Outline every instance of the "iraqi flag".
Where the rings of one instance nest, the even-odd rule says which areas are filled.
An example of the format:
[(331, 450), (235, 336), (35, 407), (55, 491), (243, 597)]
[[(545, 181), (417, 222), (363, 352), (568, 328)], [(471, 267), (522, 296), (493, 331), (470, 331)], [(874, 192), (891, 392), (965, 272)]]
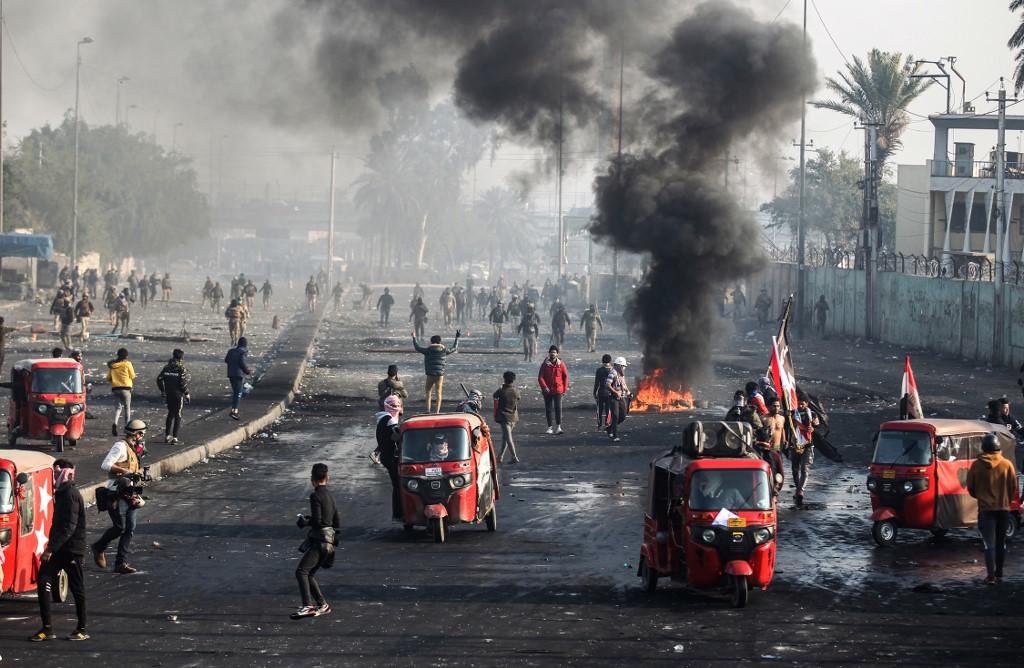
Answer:
[(774, 385), (786, 410), (795, 410), (797, 405), (795, 373), (786, 336), (772, 338), (772, 352), (770, 368)]
[(919, 419), (923, 416), (918, 390), (912, 369), (909, 354), (905, 358), (905, 363), (904, 372), (902, 378), (900, 398), (901, 416), (904, 419)]

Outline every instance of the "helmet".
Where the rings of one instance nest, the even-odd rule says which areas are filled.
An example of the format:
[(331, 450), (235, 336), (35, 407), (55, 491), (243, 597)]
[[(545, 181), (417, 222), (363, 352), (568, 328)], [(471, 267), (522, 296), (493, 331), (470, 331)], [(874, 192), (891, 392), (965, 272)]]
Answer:
[(624, 366), (622, 367), (629, 366), (625, 358), (621, 356), (614, 358), (613, 364), (617, 366)]
[(1001, 449), (999, 445), (997, 437), (994, 433), (989, 433), (984, 436), (982, 440), (982, 450), (985, 452), (996, 452)]
[(125, 433), (128, 434), (140, 432), (144, 431), (148, 428), (145, 422), (139, 419), (132, 419), (125, 427)]

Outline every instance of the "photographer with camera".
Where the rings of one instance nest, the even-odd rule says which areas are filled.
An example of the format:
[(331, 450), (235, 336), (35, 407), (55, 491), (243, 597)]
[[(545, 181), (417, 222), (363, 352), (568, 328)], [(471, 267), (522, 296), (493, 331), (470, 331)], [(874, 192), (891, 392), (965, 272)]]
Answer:
[(114, 571), (121, 574), (131, 574), (138, 571), (127, 562), (136, 523), (136, 511), (145, 504), (141, 494), (141, 484), (149, 480), (148, 467), (143, 467), (140, 462), (145, 453), (144, 437), (147, 426), (142, 420), (134, 419), (126, 425), (124, 439), (115, 442), (101, 464), (101, 469), (108, 473), (108, 481), (105, 486), (97, 490), (97, 505), (100, 510), (106, 508), (113, 524), (91, 548), (96, 565), (103, 570), (108, 566), (103, 550), (114, 540), (119, 538)]
[(299, 549), (303, 553), (296, 570), (296, 575), (300, 589), (301, 605), (297, 611), (291, 615), (292, 619), (319, 616), (331, 612), (331, 607), (326, 601), (315, 578), (315, 574), (321, 567), (326, 568), (333, 566), (337, 541), (336, 533), (341, 524), (334, 499), (326, 486), (329, 480), (327, 464), (317, 463), (312, 467), (311, 480), (314, 490), (309, 496), (310, 508), (310, 516), (298, 515), (297, 524), (299, 528), (309, 528), (309, 533)]

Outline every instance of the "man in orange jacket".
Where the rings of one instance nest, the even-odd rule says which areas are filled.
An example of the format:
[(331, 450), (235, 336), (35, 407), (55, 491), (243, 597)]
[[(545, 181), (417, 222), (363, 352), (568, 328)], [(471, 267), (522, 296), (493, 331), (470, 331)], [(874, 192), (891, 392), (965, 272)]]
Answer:
[(974, 461), (967, 474), (966, 484), (969, 494), (978, 500), (978, 527), (984, 541), (987, 575), (985, 584), (994, 584), (1002, 580), (1005, 551), (1006, 530), (1010, 519), (1010, 505), (1018, 495), (1016, 470), (1012, 462), (1003, 457), (996, 434), (990, 432), (982, 440), (982, 454)]

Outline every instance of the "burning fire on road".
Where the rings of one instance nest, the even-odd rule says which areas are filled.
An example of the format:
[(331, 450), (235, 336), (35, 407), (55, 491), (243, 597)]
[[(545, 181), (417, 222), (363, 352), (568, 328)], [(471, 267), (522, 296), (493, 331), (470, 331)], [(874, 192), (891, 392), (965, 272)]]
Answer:
[(664, 369), (656, 369), (650, 374), (639, 380), (635, 396), (630, 408), (631, 412), (672, 412), (688, 410), (694, 408), (694, 401), (692, 392), (681, 385), (670, 386), (664, 379)]

